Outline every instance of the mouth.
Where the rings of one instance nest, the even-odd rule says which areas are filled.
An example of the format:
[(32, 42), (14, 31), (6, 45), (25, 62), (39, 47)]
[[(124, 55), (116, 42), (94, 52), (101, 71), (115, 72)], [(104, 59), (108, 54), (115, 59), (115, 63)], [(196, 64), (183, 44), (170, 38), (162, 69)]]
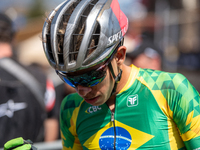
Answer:
[(87, 99), (84, 99), (86, 102), (92, 105), (96, 103), (99, 97), (98, 95), (97, 97), (96, 97), (89, 99), (85, 98)]

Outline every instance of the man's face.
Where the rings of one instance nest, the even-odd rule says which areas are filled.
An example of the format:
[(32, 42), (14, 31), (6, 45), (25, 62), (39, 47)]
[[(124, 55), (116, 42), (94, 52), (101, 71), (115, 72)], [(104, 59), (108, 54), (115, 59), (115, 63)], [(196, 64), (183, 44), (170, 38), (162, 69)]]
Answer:
[[(113, 104), (114, 97), (112, 96), (111, 95), (112, 92), (115, 84), (115, 81), (108, 67), (106, 70), (105, 78), (98, 84), (94, 86), (89, 87), (78, 85), (75, 88), (77, 93), (88, 103), (92, 105), (97, 106), (101, 105), (105, 103), (109, 104)], [(123, 70), (122, 69), (123, 63), (125, 59), (125, 57), (126, 47), (122, 46), (118, 49), (118, 50), (111, 62), (112, 67), (114, 75), (117, 76), (119, 73), (119, 69)], [(122, 84), (118, 83), (117, 86), (115, 93), (116, 91), (116, 93), (120, 91), (124, 84)], [(122, 81), (121, 83), (123, 83)]]
[(90, 87), (86, 87), (79, 85), (75, 88), (77, 93), (88, 103), (92, 105), (97, 106), (104, 104), (110, 97), (114, 84), (112, 77), (110, 73), (109, 69), (107, 69), (106, 74), (106, 76), (103, 81), (95, 86)]

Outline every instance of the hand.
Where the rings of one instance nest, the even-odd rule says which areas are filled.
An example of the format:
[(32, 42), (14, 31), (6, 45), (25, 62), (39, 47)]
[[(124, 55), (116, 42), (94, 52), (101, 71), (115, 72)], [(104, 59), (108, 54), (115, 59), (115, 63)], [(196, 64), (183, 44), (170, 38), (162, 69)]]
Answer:
[(29, 140), (25, 141), (27, 140), (25, 140), (21, 137), (17, 138), (16, 138), (9, 141), (4, 144), (4, 150), (37, 150), (37, 147), (36, 149), (33, 145), (32, 147), (33, 142)]

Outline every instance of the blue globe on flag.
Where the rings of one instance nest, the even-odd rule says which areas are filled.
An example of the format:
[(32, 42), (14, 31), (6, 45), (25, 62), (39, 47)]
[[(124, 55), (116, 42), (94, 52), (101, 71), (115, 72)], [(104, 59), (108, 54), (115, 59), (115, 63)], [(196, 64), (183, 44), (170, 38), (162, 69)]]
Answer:
[[(101, 149), (102, 150), (113, 150), (115, 145), (115, 149), (118, 150), (126, 150), (130, 147), (132, 140), (130, 133), (125, 129), (121, 127), (115, 127), (110, 128), (104, 132), (101, 136), (99, 140), (99, 145)], [(115, 137), (115, 132), (116, 134), (116, 140)]]

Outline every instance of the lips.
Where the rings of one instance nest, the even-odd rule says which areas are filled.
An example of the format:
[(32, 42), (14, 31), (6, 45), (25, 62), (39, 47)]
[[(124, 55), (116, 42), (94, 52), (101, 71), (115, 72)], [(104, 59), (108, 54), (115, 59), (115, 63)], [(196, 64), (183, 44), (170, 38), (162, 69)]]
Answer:
[(90, 99), (84, 99), (86, 102), (92, 105), (95, 104), (99, 97), (98, 95), (97, 97)]

